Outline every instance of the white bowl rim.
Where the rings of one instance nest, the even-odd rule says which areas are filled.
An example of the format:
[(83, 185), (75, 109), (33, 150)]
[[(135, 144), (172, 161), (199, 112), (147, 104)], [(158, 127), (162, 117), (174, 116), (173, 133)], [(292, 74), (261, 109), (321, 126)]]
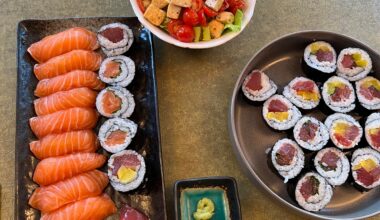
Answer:
[(219, 38), (204, 42), (199, 42), (185, 43), (178, 40), (169, 35), (169, 34), (160, 28), (155, 26), (145, 19), (138, 5), (136, 0), (130, 0), (131, 6), (139, 21), (149, 30), (156, 36), (160, 39), (166, 42), (182, 48), (201, 49), (210, 48), (218, 46), (223, 44), (229, 41), (239, 35), (245, 28), (253, 17), (255, 7), (256, 3), (256, 0), (247, 0), (247, 7), (245, 11), (241, 30), (238, 32), (234, 32), (228, 33)]

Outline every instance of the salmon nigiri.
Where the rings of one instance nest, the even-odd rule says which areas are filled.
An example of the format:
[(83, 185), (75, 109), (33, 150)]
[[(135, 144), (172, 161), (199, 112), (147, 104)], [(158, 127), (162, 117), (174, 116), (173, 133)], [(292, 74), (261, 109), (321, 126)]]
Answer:
[(101, 195), (103, 190), (107, 186), (109, 181), (108, 176), (104, 173), (98, 170), (94, 170), (86, 173), (80, 174), (69, 179), (67, 179), (51, 185), (37, 188), (32, 194), (29, 200), (29, 205), (36, 209), (40, 210), (44, 213), (53, 211), (67, 204), (84, 199), (90, 197)]
[(111, 199), (105, 194), (97, 197), (92, 197), (69, 204), (53, 212), (47, 214), (43, 214), (41, 220), (66, 220), (70, 219), (81, 220), (102, 220), (111, 215), (116, 213), (117, 209), (115, 205)]
[(95, 107), (97, 92), (87, 88), (83, 87), (84, 88), (71, 89), (73, 90), (58, 92), (48, 96), (37, 99), (34, 102), (35, 111), (38, 116), (50, 114), (58, 111), (67, 109), (75, 107), (89, 107), (87, 108)]
[(58, 134), (54, 134), (48, 135), (37, 141), (33, 141), (29, 143), (30, 149), (33, 153), (38, 159), (42, 159), (50, 157), (60, 156), (80, 152), (95, 152), (99, 147), (99, 142), (95, 133), (91, 130), (82, 130), (78, 131), (74, 131)]
[(37, 86), (34, 93), (37, 97), (43, 97), (55, 93), (59, 91), (66, 91), (71, 89), (83, 87), (87, 87), (94, 90), (99, 90), (104, 89), (105, 85), (99, 78), (97, 74), (91, 71), (83, 70), (75, 70), (68, 73), (54, 77), (50, 79), (44, 79), (38, 82)]
[(84, 28), (78, 27), (74, 27), (53, 35), (48, 36), (37, 42), (32, 44), (28, 49), (28, 51), (31, 55), (37, 62), (42, 63), (56, 56), (61, 55), (70, 51), (77, 49), (92, 50), (96, 50), (99, 46), (96, 34)]
[(42, 186), (50, 185), (57, 182), (74, 176), (78, 174), (93, 170), (102, 166), (106, 162), (106, 157), (103, 155), (95, 153), (77, 153), (64, 156), (46, 158), (38, 163), (34, 172), (33, 179), (35, 182)]
[(34, 72), (38, 80), (50, 78), (75, 70), (86, 70), (95, 71), (99, 69), (102, 59), (101, 55), (97, 53), (92, 51), (80, 50), (73, 50), (73, 51), (60, 55), (49, 60), (45, 63), (34, 65)]
[(30, 118), (29, 121), (30, 126), (35, 135), (39, 138), (41, 138), (49, 134), (60, 133), (70, 131), (86, 129), (90, 129), (94, 128), (97, 122), (98, 117), (98, 113), (94, 109), (86, 108), (77, 108), (71, 108), (66, 110), (62, 110), (51, 114)]

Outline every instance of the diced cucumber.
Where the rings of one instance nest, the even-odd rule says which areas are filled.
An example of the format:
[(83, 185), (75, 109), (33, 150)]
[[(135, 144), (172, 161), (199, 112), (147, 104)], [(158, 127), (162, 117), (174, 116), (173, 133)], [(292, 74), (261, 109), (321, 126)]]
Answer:
[(207, 25), (206, 27), (202, 27), (202, 31), (203, 35), (202, 37), (202, 41), (207, 41), (211, 40), (211, 36), (210, 29)]
[(199, 42), (200, 41), (201, 33), (202, 32), (201, 27), (197, 26), (198, 27), (193, 27), (195, 35), (194, 42)]

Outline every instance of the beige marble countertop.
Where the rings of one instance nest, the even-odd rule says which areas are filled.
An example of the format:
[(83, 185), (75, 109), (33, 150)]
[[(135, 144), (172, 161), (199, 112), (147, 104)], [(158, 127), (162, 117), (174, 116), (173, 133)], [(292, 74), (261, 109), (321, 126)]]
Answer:
[[(217, 48), (205, 50), (191, 50), (174, 47), (155, 38), (155, 45), (163, 158), (169, 219), (173, 219), (173, 183), (178, 179), (207, 176), (226, 175), (235, 177), (238, 183), (243, 215), (244, 219), (301, 219), (301, 217), (274, 202), (262, 191), (252, 183), (248, 179), (242, 172), (232, 150), (227, 129), (227, 111), (232, 90), (239, 73), (255, 52), (272, 40), (285, 34), (302, 30), (327, 30), (349, 35), (365, 42), (380, 52), (380, 0), (337, 0), (333, 1), (293, 0), (258, 0), (254, 16), (246, 30), (234, 40)], [(14, 161), (16, 150), (14, 146), (16, 101), (16, 28), (19, 20), (31, 18), (53, 18), (99, 16), (134, 16), (128, 0), (17, 0), (0, 0), (0, 143), (1, 220), (13, 219), (15, 182)]]

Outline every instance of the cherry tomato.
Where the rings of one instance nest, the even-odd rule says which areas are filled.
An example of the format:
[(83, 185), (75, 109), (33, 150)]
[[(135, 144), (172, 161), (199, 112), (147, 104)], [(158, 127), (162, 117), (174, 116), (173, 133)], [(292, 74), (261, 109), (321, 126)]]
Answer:
[(207, 20), (203, 9), (202, 9), (197, 13), (198, 15), (199, 22), (201, 26), (207, 26)]
[(142, 0), (136, 0), (137, 2), (137, 4), (140, 10), (144, 13), (145, 12), (145, 8)]
[(245, 9), (246, 5), (244, 1), (245, 0), (227, 0), (228, 3), (230, 7), (229, 6), (229, 11), (231, 11), (234, 15), (238, 9), (243, 10)]
[(204, 5), (203, 0), (192, 0), (192, 4), (191, 8), (197, 12), (202, 9), (203, 5)]
[(206, 15), (207, 16), (211, 18), (216, 17), (218, 13), (218, 12), (215, 11), (206, 6), (203, 6), (204, 12)]
[(186, 42), (193, 42), (195, 35), (194, 31), (192, 27), (192, 26), (184, 24), (185, 25), (179, 25), (176, 32), (176, 37), (179, 41)]
[(180, 20), (177, 20), (174, 19), (170, 20), (170, 21), (167, 26), (168, 31), (170, 35), (176, 38), (176, 34), (178, 29), (178, 26), (183, 24), (184, 23)]
[(222, 12), (227, 10), (230, 6), (228, 2), (226, 1), (228, 0), (224, 0), (222, 7), (220, 8), (218, 12)]
[(199, 24), (199, 20), (198, 15), (196, 11), (190, 8), (186, 8), (184, 11), (182, 19), (184, 23), (191, 26), (195, 26)]

